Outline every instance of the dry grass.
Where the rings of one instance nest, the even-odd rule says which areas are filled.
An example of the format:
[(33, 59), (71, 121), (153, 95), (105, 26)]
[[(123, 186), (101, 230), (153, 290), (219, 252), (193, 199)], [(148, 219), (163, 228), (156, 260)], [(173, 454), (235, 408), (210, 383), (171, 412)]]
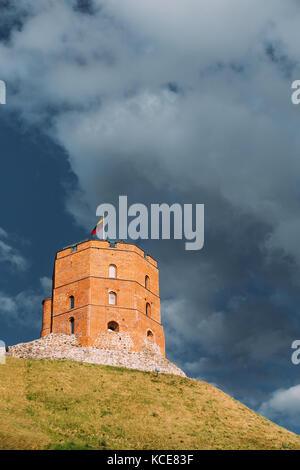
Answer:
[(7, 364), (0, 366), (0, 449), (300, 449), (300, 437), (268, 421), (221, 391), (206, 383), (169, 375), (160, 375), (157, 379), (153, 374), (139, 371), (66, 361), (39, 361), (7, 358)]

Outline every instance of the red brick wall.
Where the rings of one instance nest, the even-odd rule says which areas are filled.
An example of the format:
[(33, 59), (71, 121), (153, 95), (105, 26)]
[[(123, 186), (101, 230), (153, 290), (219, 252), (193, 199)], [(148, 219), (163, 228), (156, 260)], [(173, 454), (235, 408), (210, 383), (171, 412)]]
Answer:
[[(82, 345), (94, 345), (95, 341), (99, 345), (99, 335), (103, 337), (103, 333), (107, 333), (107, 325), (110, 320), (119, 323), (119, 334), (129, 334), (132, 341), (131, 350), (141, 351), (150, 342), (158, 347), (163, 355), (165, 355), (164, 335), (161, 323), (159, 288), (159, 275), (156, 261), (149, 255), (145, 256), (143, 251), (135, 245), (123, 243), (116, 243), (114, 248), (110, 247), (108, 241), (92, 240), (78, 244), (76, 252), (69, 248), (58, 252), (55, 261), (52, 310), (52, 333), (70, 333), (70, 317), (75, 319), (75, 333)], [(49, 333), (49, 302), (44, 304), (43, 324), (42, 337)], [(117, 269), (117, 279), (109, 279), (109, 267), (112, 263)], [(115, 306), (109, 305), (109, 291), (115, 292), (117, 301)], [(148, 275), (150, 282), (149, 289), (145, 289), (145, 279)], [(74, 308), (70, 308), (70, 296), (74, 296)], [(150, 314), (146, 315), (146, 303), (150, 303)], [(147, 337), (148, 329), (152, 332), (153, 336)], [(115, 334), (108, 331), (109, 335)]]
[(43, 317), (42, 328), (41, 337), (45, 336), (50, 333), (51, 327), (51, 320), (52, 302), (52, 298), (48, 298), (44, 300), (43, 299), (42, 305), (43, 303)]

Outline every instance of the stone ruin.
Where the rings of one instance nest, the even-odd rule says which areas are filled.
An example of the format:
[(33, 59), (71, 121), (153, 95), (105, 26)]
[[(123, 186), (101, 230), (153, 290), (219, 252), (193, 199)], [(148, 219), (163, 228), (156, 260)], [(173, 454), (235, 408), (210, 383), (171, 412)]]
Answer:
[(179, 375), (185, 378), (185, 373), (175, 365), (153, 349), (147, 348), (140, 352), (130, 351), (127, 346), (126, 338), (122, 338), (118, 345), (118, 340), (121, 333), (113, 333), (116, 344), (114, 350), (111, 346), (112, 342), (109, 342), (111, 349), (107, 349), (101, 340), (98, 344), (105, 347), (97, 347), (97, 343), (92, 347), (85, 347), (80, 345), (76, 335), (71, 335), (51, 333), (44, 337), (27, 343), (22, 343), (8, 347), (7, 356), (28, 359), (67, 360), (128, 368), (154, 372), (159, 368), (160, 373)]

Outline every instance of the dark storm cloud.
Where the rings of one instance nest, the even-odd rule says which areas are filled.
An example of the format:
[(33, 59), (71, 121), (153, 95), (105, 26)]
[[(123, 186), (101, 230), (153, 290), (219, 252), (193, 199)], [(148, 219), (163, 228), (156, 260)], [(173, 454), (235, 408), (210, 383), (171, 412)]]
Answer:
[(77, 0), (74, 6), (75, 11), (79, 11), (79, 12), (87, 14), (91, 14), (95, 13), (95, 9), (93, 0)]
[[(117, 202), (119, 194), (127, 194), (130, 203), (184, 202), (205, 203), (205, 246), (202, 252), (185, 252), (183, 242), (149, 242), (142, 245), (160, 260), (163, 315), (166, 323), (168, 355), (185, 367), (188, 373), (218, 384), (256, 407), (268, 400), (268, 393), (284, 386), (289, 379), (289, 388), (297, 383), (296, 369), (290, 366), (290, 344), (300, 333), (298, 316), (300, 271), (299, 223), (299, 111), (290, 101), (290, 82), (300, 77), (298, 38), (300, 7), (296, 1), (190, 0), (186, 2), (172, 0), (77, 1), (20, 0), (7, 3), (6, 11), (9, 32), (4, 32), (0, 48), (1, 77), (16, 91), (9, 99), (9, 109), (17, 111), (27, 125), (36, 126), (49, 135), (65, 149), (78, 182), (78, 189), (70, 191), (66, 205), (78, 223), (85, 227), (94, 225), (96, 205), (105, 202)], [(16, 21), (22, 16), (22, 26)]]
[(1, 13), (0, 18), (0, 37), (1, 41), (5, 41), (9, 40), (11, 32), (15, 29), (21, 29), (23, 23), (22, 18), (20, 11), (16, 11), (13, 4), (10, 0), (0, 0), (0, 9)]

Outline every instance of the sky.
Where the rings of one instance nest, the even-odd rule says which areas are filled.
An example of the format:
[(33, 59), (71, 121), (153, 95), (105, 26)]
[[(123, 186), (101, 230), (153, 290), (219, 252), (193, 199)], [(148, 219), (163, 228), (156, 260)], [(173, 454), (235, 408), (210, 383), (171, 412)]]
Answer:
[(174, 203), (205, 204), (205, 245), (201, 251), (186, 251), (181, 240), (140, 241), (139, 245), (159, 261), (160, 287), (167, 356), (190, 376), (214, 384), (255, 410), (293, 431), (300, 433), (300, 367), (291, 363), (291, 343), (300, 337), (300, 249), (299, 244), (300, 108), (291, 103), (291, 83), (300, 78), (300, 50), (299, 43), (300, 0), (163, 0), (60, 0), (0, 0), (0, 77), (7, 85), (7, 105), (0, 105), (0, 186), (1, 204), (0, 239), (0, 337), (9, 345), (39, 337), (41, 326), (41, 300), (49, 294), (55, 253), (66, 245), (86, 238), (97, 221), (96, 208), (101, 203), (117, 204), (119, 195), (127, 195), (129, 204)]

